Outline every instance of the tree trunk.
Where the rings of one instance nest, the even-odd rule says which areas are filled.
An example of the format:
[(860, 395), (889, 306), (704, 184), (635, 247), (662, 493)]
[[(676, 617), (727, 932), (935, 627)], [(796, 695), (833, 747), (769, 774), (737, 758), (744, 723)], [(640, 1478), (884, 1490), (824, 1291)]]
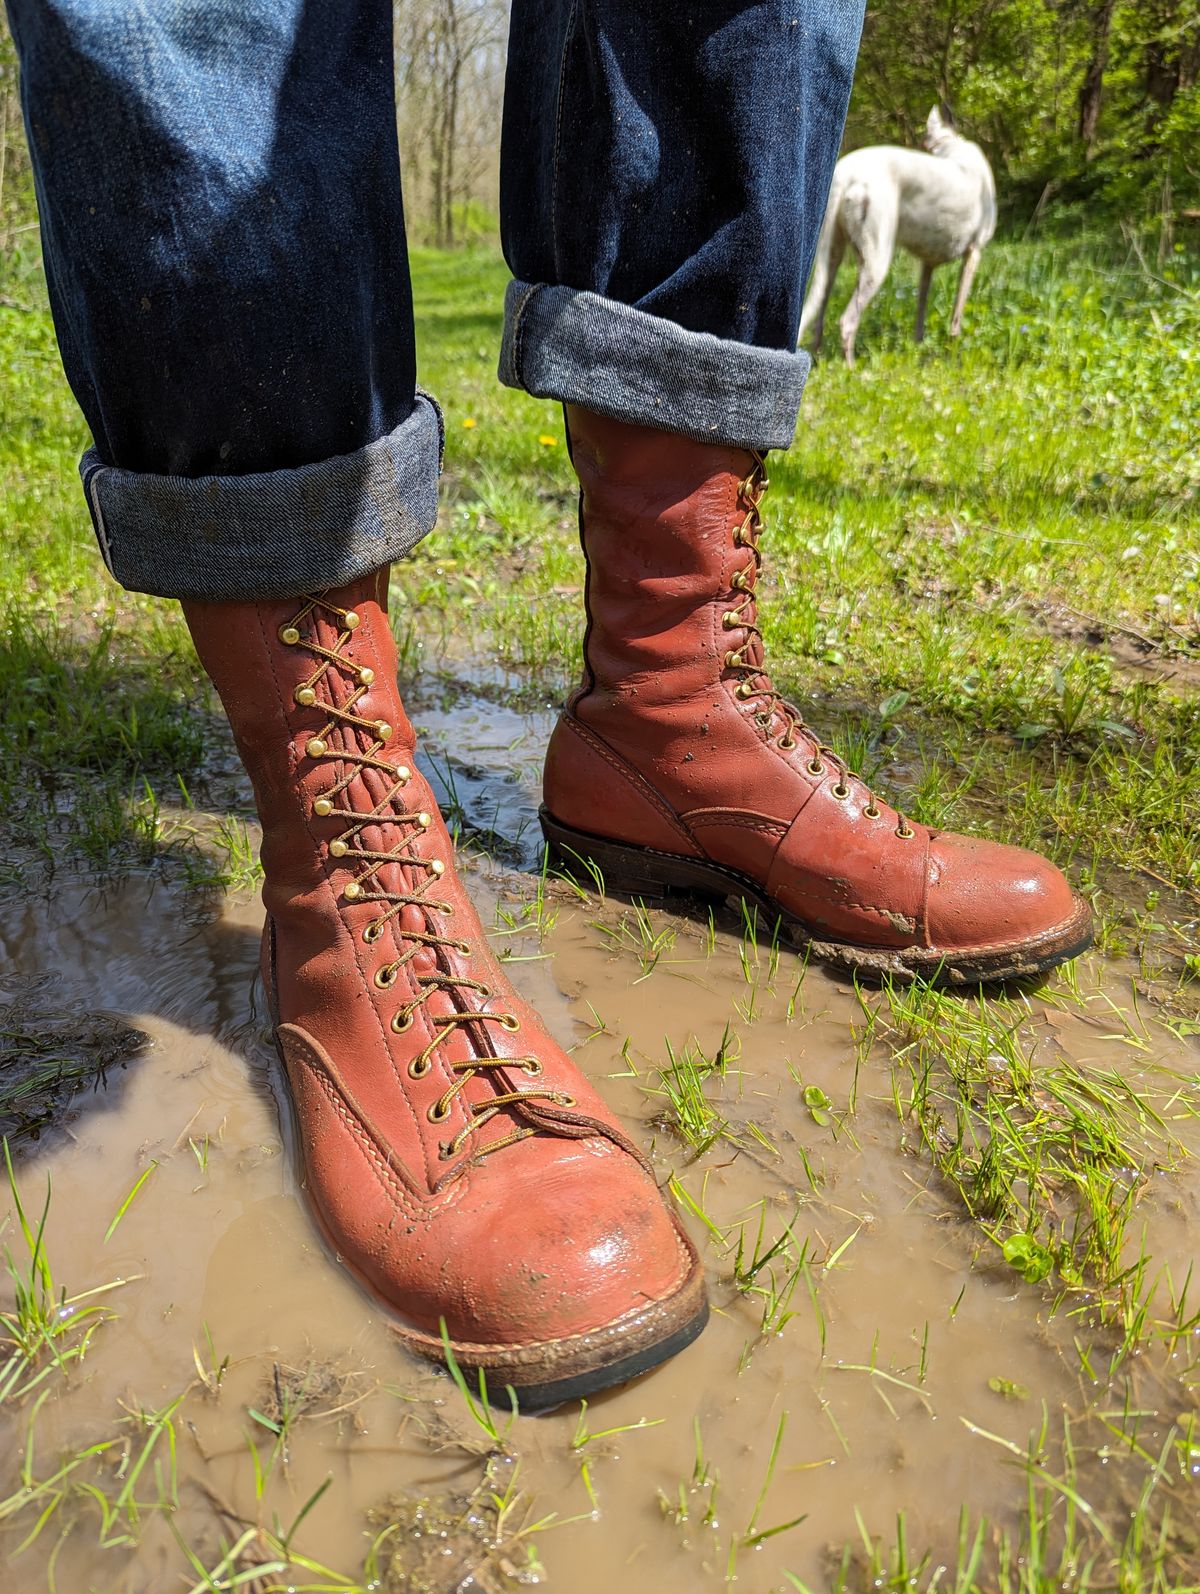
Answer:
[(443, 200), (444, 208), (442, 228), (443, 247), (452, 247), (454, 240), (454, 220), (453, 213), (455, 166), (458, 132), (458, 84), (461, 72), (461, 47), (457, 6), (456, 0), (444, 0), (446, 19), (446, 47), (445, 70), (442, 87), (443, 115), (443, 132), (445, 155), (443, 174)]
[(1111, 26), (1116, 0), (1099, 0), (1091, 12), (1091, 51), (1079, 93), (1078, 135), (1085, 148), (1086, 155), (1090, 159), (1094, 150), (1103, 97), (1104, 76), (1108, 61)]

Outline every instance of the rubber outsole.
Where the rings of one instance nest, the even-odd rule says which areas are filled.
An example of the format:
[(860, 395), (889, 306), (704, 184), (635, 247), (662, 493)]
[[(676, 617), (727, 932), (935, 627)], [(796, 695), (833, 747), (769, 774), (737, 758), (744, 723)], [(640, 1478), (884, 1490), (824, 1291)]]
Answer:
[(709, 1318), (709, 1306), (707, 1300), (698, 1314), (668, 1337), (607, 1365), (590, 1371), (542, 1383), (520, 1385), (509, 1380), (502, 1392), (496, 1388), (493, 1379), (489, 1379), (487, 1391), (489, 1404), (507, 1412), (512, 1409), (512, 1402), (506, 1398), (508, 1388), (513, 1389), (519, 1413), (530, 1414), (548, 1412), (568, 1402), (582, 1399), (626, 1383), (657, 1368), (694, 1342), (704, 1330)]
[(631, 896), (682, 894), (716, 900), (741, 900), (765, 916), (764, 931), (771, 934), (777, 921), (795, 945), (821, 961), (857, 974), (904, 979), (923, 978), (935, 985), (976, 985), (1039, 977), (1086, 951), (1094, 939), (1090, 906), (1076, 895), (1074, 915), (1062, 924), (1025, 941), (995, 947), (952, 951), (924, 948), (879, 948), (829, 940), (776, 903), (754, 879), (708, 860), (689, 858), (591, 835), (560, 823), (543, 805), (539, 815), (543, 834), (559, 866), (586, 882), (595, 869), (607, 887)]

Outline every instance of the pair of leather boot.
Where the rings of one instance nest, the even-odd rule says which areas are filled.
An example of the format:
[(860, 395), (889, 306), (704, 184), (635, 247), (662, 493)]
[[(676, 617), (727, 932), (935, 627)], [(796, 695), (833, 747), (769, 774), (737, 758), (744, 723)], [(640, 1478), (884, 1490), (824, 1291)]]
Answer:
[[(442, 1361), (447, 1342), (460, 1366), (534, 1411), (624, 1381), (670, 1357), (701, 1332), (708, 1312), (700, 1261), (637, 1147), (503, 975), (455, 871), (451, 840), (414, 757), (414, 734), (399, 698), (383, 570), (348, 587), (280, 602), (184, 604), (197, 651), (220, 694), (254, 785), (263, 832), (266, 922), (262, 967), (292, 1100), (310, 1205), (336, 1254), (392, 1312), (398, 1336), (419, 1355)], [(543, 829), (565, 860), (592, 859), (610, 884), (642, 892), (674, 887), (748, 899), (819, 954), (845, 965), (974, 981), (1042, 970), (1084, 949), (1091, 917), (1055, 868), (1031, 854), (912, 825), (870, 792), (809, 731), (766, 676), (755, 607), (765, 470), (760, 456), (626, 425), (572, 408), (568, 414), (588, 565), (586, 677), (558, 723), (547, 756)]]

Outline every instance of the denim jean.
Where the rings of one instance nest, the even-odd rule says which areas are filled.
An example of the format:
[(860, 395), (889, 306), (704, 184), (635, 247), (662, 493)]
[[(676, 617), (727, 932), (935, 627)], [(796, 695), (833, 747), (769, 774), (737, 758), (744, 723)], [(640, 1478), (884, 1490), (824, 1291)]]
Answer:
[[(95, 439), (80, 468), (105, 562), (124, 586), (168, 597), (270, 599), (342, 584), (409, 552), (433, 526), (444, 435), (436, 403), (418, 388), (394, 103), (391, 5), (385, 0), (8, 0), (37, 189), (48, 287), (66, 374)], [(510, 385), (664, 430), (750, 448), (786, 447), (793, 436), (808, 360), (795, 346), (801, 298), (841, 137), (864, 0), (696, 0), (684, 8), (615, 0), (513, 0), (500, 179), (503, 246), (514, 278), (506, 298), (499, 376)]]

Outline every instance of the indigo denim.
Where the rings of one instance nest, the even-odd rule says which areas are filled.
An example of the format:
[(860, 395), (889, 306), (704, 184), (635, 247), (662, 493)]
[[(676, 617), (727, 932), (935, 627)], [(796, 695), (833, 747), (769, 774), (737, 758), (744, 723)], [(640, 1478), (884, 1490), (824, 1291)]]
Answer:
[(842, 134), (862, 23), (863, 0), (690, 0), (685, 6), (617, 0), (513, 0), (506, 92), (501, 186), (503, 243), (517, 286), (508, 296), (500, 375), (505, 382), (625, 419), (716, 441), (760, 447), (786, 447), (791, 440), (809, 360), (795, 348), (800, 311)]
[[(409, 551), (433, 526), (443, 436), (436, 404), (418, 389), (396, 131), (390, 0), (8, 0), (38, 193), (48, 286), (66, 373), (95, 439), (80, 468), (102, 551), (116, 578), (132, 589), (185, 598), (268, 598), (345, 582)], [(842, 131), (863, 0), (703, 0), (682, 8), (603, 0), (514, 0), (502, 159), (502, 230), (512, 272), (500, 371), (508, 383), (668, 430), (762, 448), (790, 441), (808, 361), (794, 347), (800, 300)]]

